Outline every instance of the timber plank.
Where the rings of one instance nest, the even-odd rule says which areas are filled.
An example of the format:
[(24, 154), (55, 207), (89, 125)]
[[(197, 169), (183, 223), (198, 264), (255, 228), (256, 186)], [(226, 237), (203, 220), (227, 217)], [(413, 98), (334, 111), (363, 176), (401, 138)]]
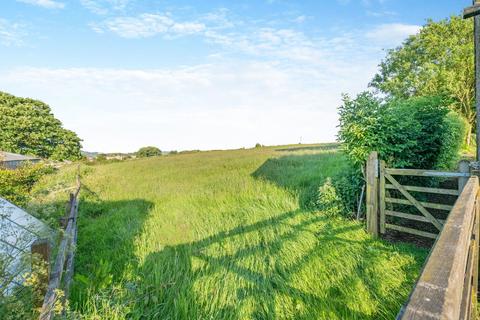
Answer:
[(476, 201), (479, 188), (478, 183), (478, 177), (472, 176), (468, 181), (447, 220), (434, 246), (418, 281), (406, 305), (402, 310), (399, 319), (460, 319), (463, 294), (465, 273), (467, 268), (468, 255), (473, 231)]
[(411, 228), (400, 226), (386, 223), (386, 228), (398, 231), (412, 234), (416, 235), (430, 238), (434, 239), (438, 238), (436, 234), (424, 231), (418, 230)]
[(464, 177), (470, 177), (470, 173), (454, 172), (449, 172), (445, 171), (445, 172), (433, 170), (413, 169), (402, 169), (386, 168), (385, 171), (387, 174), (394, 175), (404, 175), (413, 176), (436, 177), (453, 178)]
[[(403, 185), (403, 186), (407, 191), (411, 191), (427, 193), (441, 194), (450, 195), (459, 195), (459, 191), (454, 189), (434, 188), (427, 187), (413, 186), (409, 186)], [(387, 189), (392, 189), (396, 190), (395, 186), (391, 184), (386, 184), (385, 187)]]
[(443, 229), (442, 228), (442, 224), (427, 210), (423, 207), (421, 203), (412, 196), (409, 192), (404, 189), (402, 185), (395, 180), (391, 175), (387, 173), (385, 176), (402, 194), (404, 196), (426, 217), (430, 220), (430, 222), (439, 230)]
[[(450, 211), (453, 209), (453, 206), (451, 205), (438, 204), (425, 202), (419, 202), (421, 203), (423, 207), (428, 208)], [(386, 202), (400, 204), (409, 205), (413, 205), (409, 200), (403, 199), (387, 197), (385, 200)]]

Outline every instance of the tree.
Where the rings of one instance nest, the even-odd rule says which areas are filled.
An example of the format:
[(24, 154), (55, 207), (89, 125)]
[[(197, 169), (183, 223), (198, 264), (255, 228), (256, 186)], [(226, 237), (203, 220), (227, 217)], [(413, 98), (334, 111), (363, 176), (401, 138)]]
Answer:
[(44, 158), (49, 158), (55, 160), (77, 160), (81, 158), (81, 141), (77, 135), (73, 132), (64, 128), (59, 120), (54, 117), (49, 106), (41, 101), (25, 98), (16, 97), (0, 91), (0, 150), (11, 152), (38, 156)]
[[(385, 59), (380, 63), (380, 71), (375, 76), (370, 85), (388, 96), (398, 98), (407, 98), (415, 96), (444, 96), (449, 98), (449, 107), (456, 112), (466, 118), (472, 129), (475, 120), (474, 97), (474, 80), (473, 24), (471, 20), (464, 20), (460, 17), (452, 16), (452, 17), (438, 22), (428, 21), (418, 34), (411, 36), (399, 47), (389, 51)], [(470, 144), (471, 129), (468, 132), (467, 142)]]
[(137, 157), (144, 158), (142, 157), (147, 157), (160, 156), (162, 153), (160, 149), (156, 147), (152, 146), (146, 146), (148, 147), (143, 147), (139, 149), (136, 153)]

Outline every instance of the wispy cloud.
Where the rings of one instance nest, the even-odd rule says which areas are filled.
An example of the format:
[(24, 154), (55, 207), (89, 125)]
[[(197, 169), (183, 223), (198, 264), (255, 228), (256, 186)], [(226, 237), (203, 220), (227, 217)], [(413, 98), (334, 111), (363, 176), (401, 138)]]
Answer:
[(381, 17), (387, 17), (396, 16), (397, 14), (396, 12), (387, 10), (367, 10), (366, 13), (369, 16), (378, 18)]
[(65, 6), (66, 5), (62, 2), (51, 0), (17, 0), (17, 2), (20, 2), (37, 6), (49, 9), (63, 9)]
[(142, 14), (135, 17), (117, 17), (106, 20), (100, 23), (96, 23), (92, 24), (92, 28), (97, 32), (102, 32), (109, 31), (125, 38), (142, 38), (151, 37), (160, 34), (170, 36), (194, 34), (205, 30), (205, 26), (203, 23), (193, 22), (179, 22), (174, 20), (167, 14), (162, 15), (158, 14)]
[(11, 22), (5, 19), (0, 18), (0, 44), (6, 46), (20, 46), (24, 45), (24, 38), (26, 35), (25, 27), (24, 24)]
[(79, 0), (83, 7), (96, 14), (103, 15), (107, 14), (112, 11), (122, 11), (126, 9), (130, 1), (131, 0)]
[(394, 46), (399, 44), (409, 36), (416, 34), (420, 30), (421, 26), (408, 24), (396, 23), (392, 23), (388, 24), (382, 24), (375, 27), (365, 34), (367, 38), (378, 43), (382, 43), (385, 47)]

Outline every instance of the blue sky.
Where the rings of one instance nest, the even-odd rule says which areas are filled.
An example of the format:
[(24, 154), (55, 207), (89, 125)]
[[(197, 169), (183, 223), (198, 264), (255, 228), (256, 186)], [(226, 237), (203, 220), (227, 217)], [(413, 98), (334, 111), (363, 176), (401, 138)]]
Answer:
[(337, 109), (342, 93), (355, 94), (365, 89), (387, 49), (399, 45), (408, 35), (416, 33), (428, 18), (439, 20), (460, 12), (472, 2), (468, 0), (349, 0), (309, 1), (268, 0), (248, 1), (203, 1), (181, 0), (174, 1), (94, 0), (2, 0), (0, 6), (0, 91), (44, 100), (66, 127), (77, 132), (82, 139), (85, 150), (106, 152), (133, 151), (144, 145), (155, 145), (163, 150), (212, 149), (250, 147), (256, 143), (273, 144), (334, 141), (337, 129)]

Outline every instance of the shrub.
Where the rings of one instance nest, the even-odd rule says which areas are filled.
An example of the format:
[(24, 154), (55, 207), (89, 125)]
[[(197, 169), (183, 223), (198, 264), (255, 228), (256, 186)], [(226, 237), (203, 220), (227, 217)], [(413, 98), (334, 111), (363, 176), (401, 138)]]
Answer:
[(160, 149), (156, 147), (150, 146), (146, 147), (143, 147), (139, 149), (136, 153), (137, 157), (141, 157), (140, 158), (144, 157), (148, 157), (159, 156), (162, 154)]
[(390, 167), (407, 167), (431, 169), (452, 167), (456, 161), (466, 133), (466, 121), (448, 108), (448, 101), (440, 97), (424, 97), (399, 100), (382, 101), (366, 91), (352, 100), (348, 96), (344, 96), (343, 103), (339, 110), (340, 120), (340, 128), (338, 137), (347, 156), (358, 166), (362, 166), (371, 151), (378, 151), (380, 158), (384, 159)]
[[(48, 282), (44, 279), (47, 279), (48, 269), (47, 265), (37, 256), (25, 256), (27, 263), (34, 266), (31, 271), (27, 271), (21, 275), (24, 281), (21, 285), (11, 286), (12, 282), (12, 276), (8, 270), (9, 260), (6, 256), (0, 254), (0, 279), (2, 279), (2, 287), (0, 289), (0, 319), (10, 320), (23, 319), (38, 319), (39, 315), (39, 310), (38, 306), (43, 302), (44, 295)], [(11, 291), (7, 293), (6, 288), (10, 286)]]
[(0, 168), (0, 196), (19, 206), (23, 206), (27, 203), (29, 194), (35, 183), (45, 174), (53, 171), (54, 169), (41, 164), (28, 164), (15, 170), (12, 170)]
[(444, 120), (443, 124), (445, 128), (443, 131), (442, 140), (442, 145), (440, 149), (440, 152), (437, 157), (437, 163), (436, 167), (440, 169), (445, 169), (452, 168), (455, 166), (459, 156), (458, 150), (460, 150), (464, 147), (463, 143), (465, 135), (468, 134), (469, 129), (469, 125), (467, 121), (460, 117), (454, 112), (449, 112)]
[(351, 217), (355, 216), (358, 204), (358, 201), (363, 181), (360, 170), (351, 164), (334, 176), (327, 178), (323, 185), (318, 188), (315, 197), (314, 208), (323, 212), (329, 216), (336, 216), (341, 215), (345, 217)]
[(255, 148), (262, 148), (262, 145), (260, 143), (256, 143)]

